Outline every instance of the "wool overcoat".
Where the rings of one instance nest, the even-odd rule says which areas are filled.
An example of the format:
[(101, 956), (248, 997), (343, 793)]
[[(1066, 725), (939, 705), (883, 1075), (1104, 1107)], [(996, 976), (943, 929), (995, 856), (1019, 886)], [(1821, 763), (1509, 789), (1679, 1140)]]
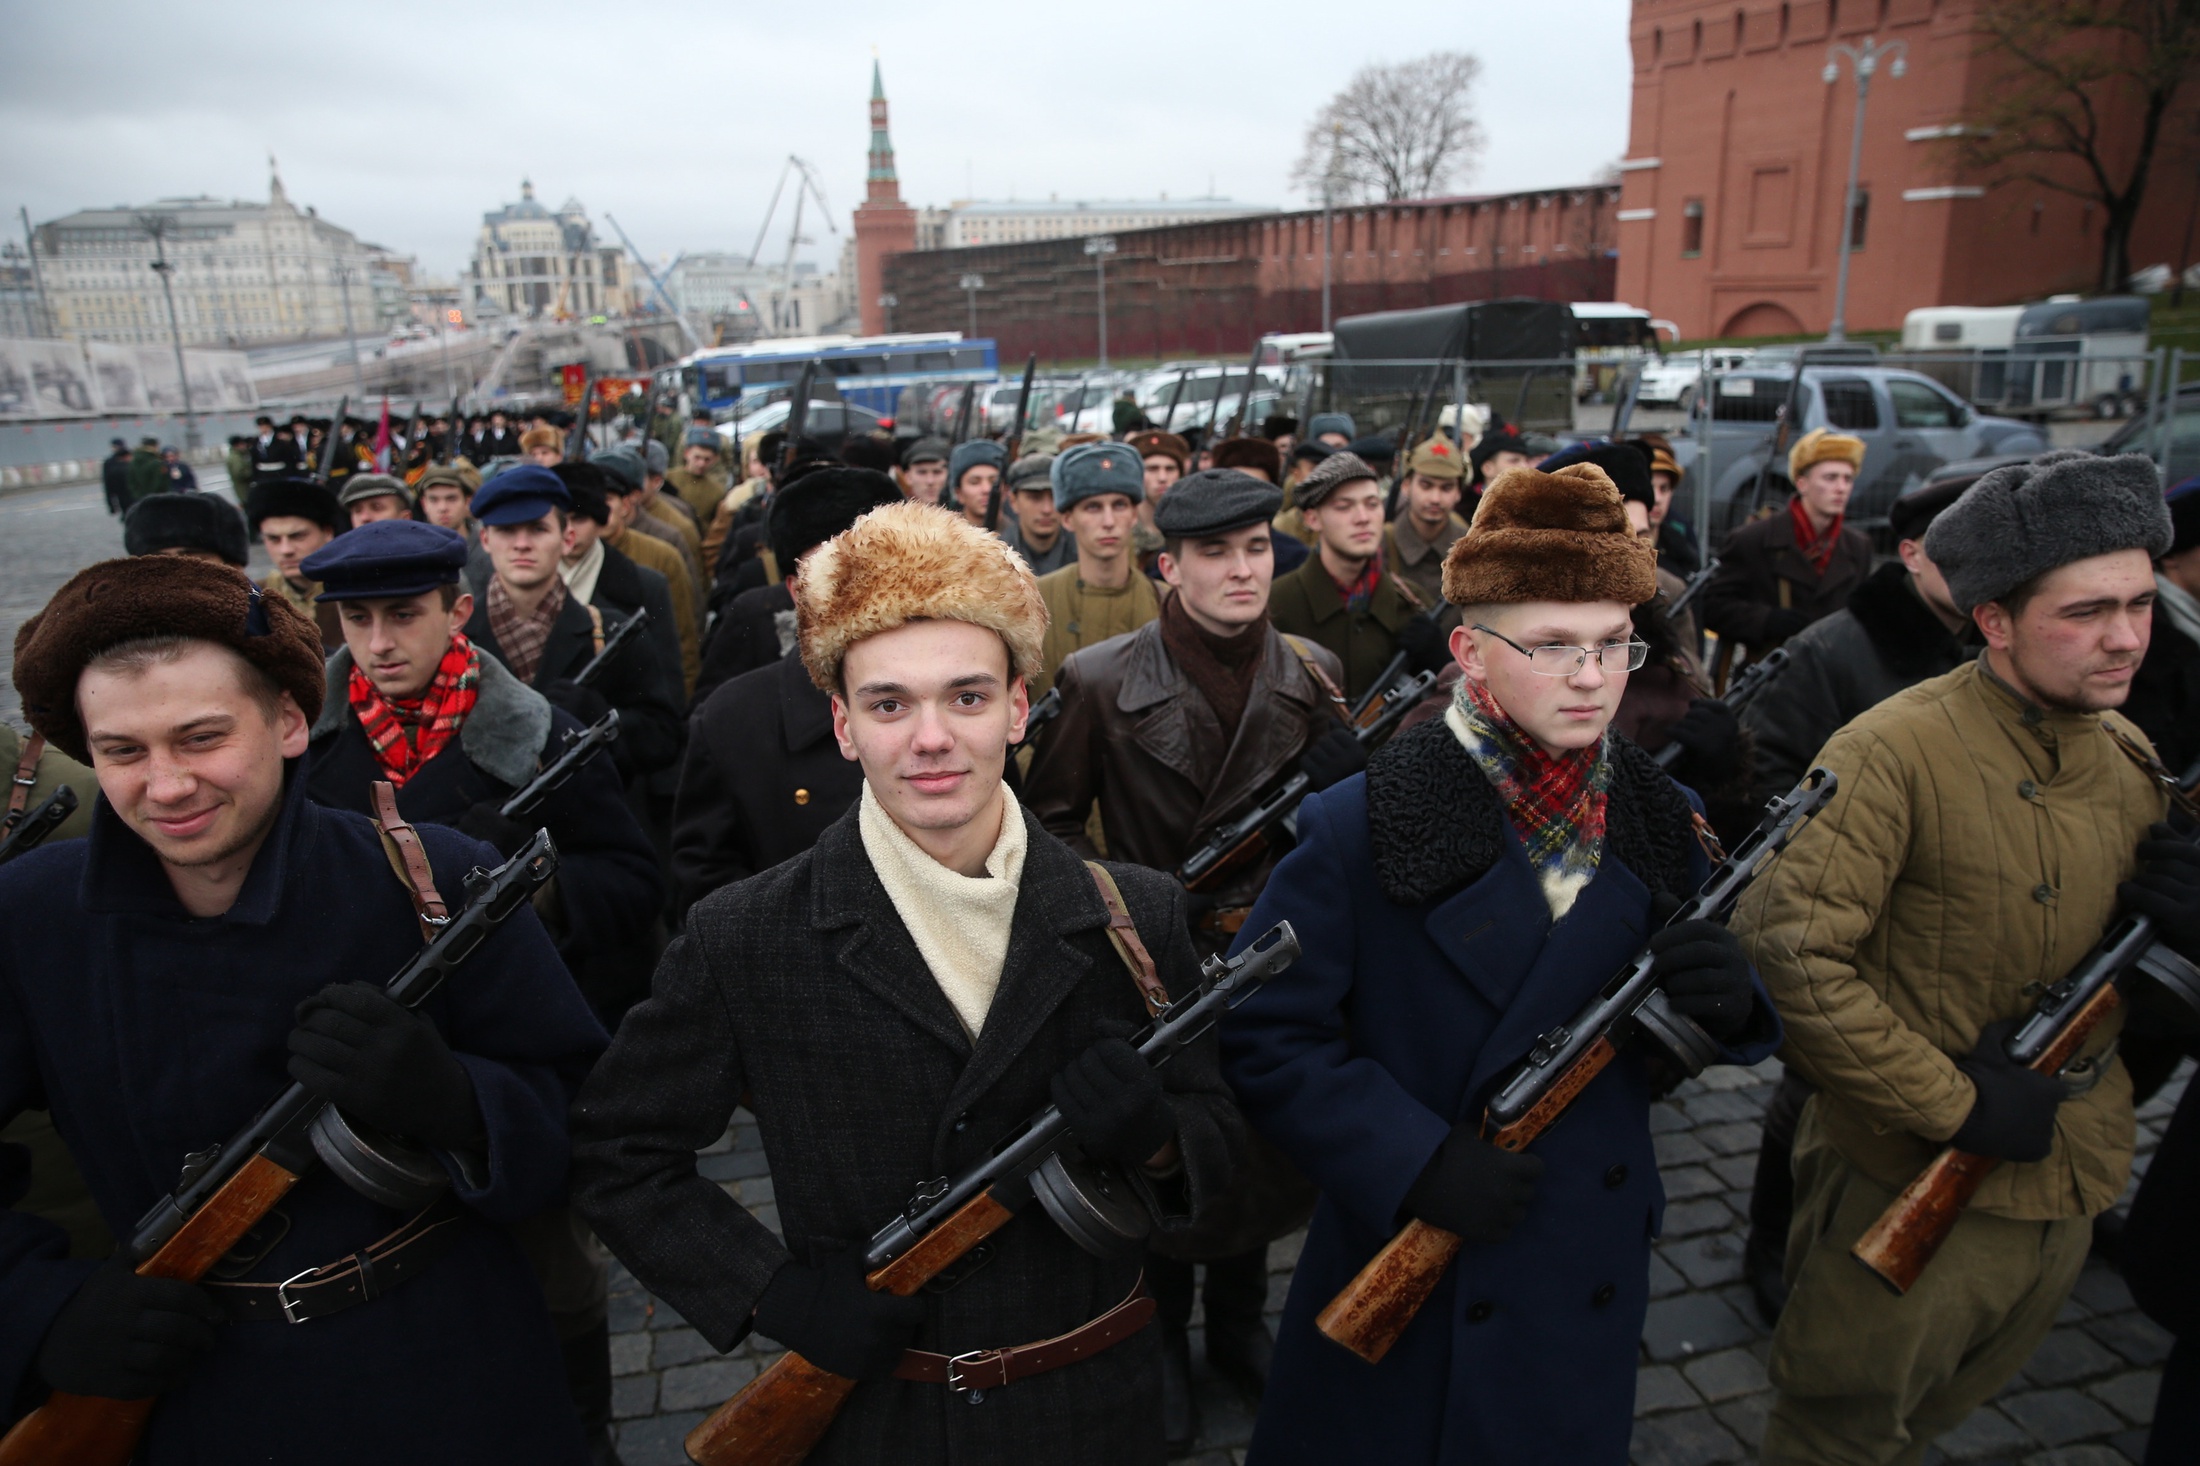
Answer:
[[(422, 945), (410, 904), (366, 818), (312, 804), (302, 768), (290, 768), (282, 811), (233, 908), (217, 919), (190, 919), (151, 852), (101, 799), (90, 838), (42, 848), (0, 870), (0, 1119), (31, 1105), (48, 1107), (111, 1231), (126, 1238), (151, 1204), (174, 1187), (185, 1155), (224, 1141), (288, 1084), (286, 1040), (299, 1002), (333, 981), (387, 982)], [(527, 1263), (502, 1228), (558, 1202), (568, 1162), (566, 1105), (605, 1039), (533, 914), (523, 909), (483, 944), (426, 1006), (474, 1083), (489, 1138), (486, 1182), (446, 1157), (464, 1220), (453, 1249), (381, 1298), (308, 1323), (232, 1322), (186, 1382), (155, 1406), (140, 1466), (224, 1462), (383, 1466), (387, 1463), (580, 1462), (586, 1457), (548, 1317)], [(0, 1212), (0, 1402), (36, 1403), (36, 1351), (55, 1317), (97, 1263), (68, 1261), (60, 1229), (22, 1213)], [(274, 1283), (359, 1250), (404, 1220), (313, 1168), (280, 1206), (290, 1228), (242, 1281)], [(443, 828), (420, 829), (440, 889), (457, 901), (467, 869), (497, 861), (491, 848)], [(0, 1202), (22, 1185), (15, 1158), (0, 1154)]]
[[(1441, 719), (1399, 734), (1358, 774), (1301, 805), (1298, 845), (1276, 870), (1244, 930), (1252, 935), (1282, 916), (1292, 920), (1306, 955), (1224, 1020), (1224, 1068), (1251, 1125), (1278, 1145), (1323, 1191), (1291, 1287), (1249, 1460), (1256, 1466), (1369, 1460), (1405, 1466), (1617, 1466), (1627, 1460), (1638, 1350), (1647, 1305), (1649, 1254), (1664, 1208), (1647, 1119), (1657, 1077), (1645, 1055), (1627, 1047), (1530, 1149), (1547, 1163), (1525, 1218), (1504, 1243), (1465, 1248), (1385, 1360), (1370, 1366), (1315, 1331), (1315, 1315), (1400, 1228), (1405, 1195), (1455, 1125), (1476, 1119), (1498, 1077), (1637, 953), (1648, 936), (1652, 891), (1689, 895), (1708, 873), (1708, 860), (1690, 831), (1691, 800), (1638, 749), (1615, 736), (1607, 841), (1595, 876), (1557, 923), (1490, 785)], [(1778, 1024), (1762, 991), (1746, 1037), (1724, 1061), (1756, 1063), (1776, 1047)]]
[[(930, 972), (869, 861), (853, 808), (801, 856), (698, 900), (658, 972), (653, 997), (631, 1012), (575, 1105), (575, 1204), (635, 1276), (722, 1351), (747, 1336), (757, 1298), (782, 1262), (859, 1249), (927, 1183), (976, 1163), (1049, 1102), (1049, 1080), (1114, 1023), (1137, 1025), (1145, 1014), (1130, 975), (1106, 939), (1106, 912), (1088, 869), (1026, 813), (1028, 844), (1000, 988), (974, 1045)], [(1154, 1326), (1084, 1361), (970, 1398), (937, 1385), (893, 1380), (859, 1385), (809, 1462), (1132, 1466), (1163, 1461), (1158, 1330)], [(927, 1314), (915, 1347), (948, 1353), (1034, 1342), (1075, 1329), (1126, 1299), (1140, 1276), (1138, 1256), (1102, 1260), (1082, 1251), (1035, 1205), (1015, 1216), (947, 1280), (923, 1291)], [(1242, 1124), (1216, 1069), (1212, 1035), (1175, 1056), (1161, 1071), (1177, 1121), (1184, 1169), (1163, 1225), (1184, 1228), (1227, 1183), (1243, 1143)], [(717, 1140), (737, 1103), (753, 1109), (770, 1166), (784, 1241), (696, 1170), (695, 1152)], [(1172, 993), (1197, 980), (1178, 890), (1155, 871), (1109, 866)]]

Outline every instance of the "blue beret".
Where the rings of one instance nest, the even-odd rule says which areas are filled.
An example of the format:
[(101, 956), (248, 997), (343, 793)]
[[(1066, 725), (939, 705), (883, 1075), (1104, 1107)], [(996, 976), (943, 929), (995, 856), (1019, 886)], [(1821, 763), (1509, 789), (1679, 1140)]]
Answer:
[(540, 519), (555, 509), (571, 512), (572, 498), (564, 483), (549, 469), (526, 462), (485, 481), (471, 502), (470, 515), (483, 525), (507, 525), (529, 523)]
[(1005, 473), (1007, 463), (1005, 449), (999, 444), (984, 438), (957, 444), (950, 453), (948, 482), (950, 489), (958, 487), (965, 473), (972, 467), (988, 464)]
[(373, 521), (341, 535), (300, 563), (302, 573), (323, 585), (317, 601), (341, 601), (409, 597), (457, 582), (469, 554), (464, 537), (447, 528), (407, 519)]
[(1055, 458), (1049, 472), (1057, 510), (1065, 511), (1083, 499), (1102, 493), (1122, 493), (1136, 503), (1143, 501), (1143, 463), (1137, 451), (1123, 442), (1099, 442), (1077, 445)]
[(1166, 539), (1209, 538), (1272, 520), (1282, 507), (1282, 491), (1259, 477), (1236, 469), (1207, 469), (1180, 479), (1159, 502), (1155, 511), (1155, 527)]

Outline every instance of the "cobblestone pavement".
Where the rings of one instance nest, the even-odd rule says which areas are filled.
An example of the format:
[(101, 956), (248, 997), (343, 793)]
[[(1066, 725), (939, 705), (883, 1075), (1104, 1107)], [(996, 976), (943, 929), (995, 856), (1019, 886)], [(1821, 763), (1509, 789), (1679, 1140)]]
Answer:
[[(1638, 1381), (1632, 1459), (1639, 1466), (1697, 1466), (1753, 1460), (1771, 1398), (1764, 1367), (1770, 1340), (1741, 1276), (1741, 1252), (1762, 1112), (1780, 1071), (1776, 1060), (1752, 1069), (1712, 1069), (1654, 1108), (1652, 1122), (1669, 1200), (1664, 1235), (1656, 1247)], [(2119, 1276), (2097, 1260), (2089, 1262), (2057, 1326), (2016, 1381), (1929, 1452), (1927, 1462), (2006, 1463), (2010, 1466), (2116, 1466), (2140, 1461), (2169, 1336), (2137, 1312)], [(775, 1344), (753, 1338), (723, 1357), (614, 1263), (610, 1316), (618, 1447), (627, 1466), (683, 1466), (682, 1436), (778, 1355)], [(700, 1168), (768, 1226), (779, 1226), (773, 1191), (754, 1120), (742, 1111), (721, 1141), (699, 1157)], [(1251, 1432), (1252, 1410), (1229, 1386), (1206, 1372), (1195, 1313), (1193, 1353), (1204, 1429), (1190, 1466), (1237, 1466)], [(2189, 1064), (2140, 1114), (2141, 1170), (2192, 1071)], [(1296, 1234), (1271, 1246), (1270, 1323), (1278, 1317), (1301, 1238)]]

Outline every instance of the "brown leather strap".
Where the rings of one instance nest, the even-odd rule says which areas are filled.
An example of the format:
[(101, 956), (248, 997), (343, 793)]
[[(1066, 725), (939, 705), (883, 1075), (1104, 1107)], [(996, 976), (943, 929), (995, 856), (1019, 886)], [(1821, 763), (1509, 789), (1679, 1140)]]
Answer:
[(2099, 724), (2117, 748), (2159, 786), (2172, 805), (2196, 821), (2200, 821), (2200, 804), (2180, 787), (2175, 775), (2153, 754), (2104, 717)]
[(447, 1194), (387, 1235), (355, 1253), (316, 1268), (307, 1269), (280, 1283), (201, 1282), (234, 1320), (299, 1323), (329, 1316), (381, 1296), (425, 1270), (457, 1241), (462, 1212)]
[(1049, 1339), (1011, 1348), (976, 1350), (953, 1356), (917, 1350), (905, 1351), (893, 1377), (912, 1381), (945, 1385), (953, 1391), (972, 1391), (996, 1388), (1091, 1358), (1137, 1333), (1153, 1317), (1157, 1304), (1143, 1292), (1142, 1278), (1127, 1298), (1109, 1311), (1074, 1330)]
[(583, 607), (591, 619), (592, 627), (592, 655), (601, 655), (607, 640), (603, 618), (599, 609), (593, 604), (584, 602)]
[(1156, 964), (1144, 944), (1112, 875), (1099, 862), (1087, 861), (1086, 866), (1109, 914), (1108, 935), (1136, 983), (1150, 1016), (1158, 1016), (1170, 1003), (1168, 991), (1158, 977)]
[(30, 794), (36, 780), (36, 767), (46, 746), (46, 740), (42, 734), (34, 732), (24, 739), (21, 745), (19, 760), (13, 774), (6, 807), (7, 823), (12, 826), (27, 808)]
[(435, 886), (432, 870), (415, 828), (404, 820), (397, 807), (393, 785), (386, 781), (374, 781), (371, 786), (373, 818), (394, 872), (408, 889), (425, 941), (432, 941), (437, 931), (449, 921), (448, 909)]
[(1321, 688), (1329, 700), (1331, 711), (1349, 727), (1351, 723), (1350, 706), (1342, 690), (1322, 667), (1309, 646), (1297, 636), (1286, 633), (1279, 633), (1290, 649)]

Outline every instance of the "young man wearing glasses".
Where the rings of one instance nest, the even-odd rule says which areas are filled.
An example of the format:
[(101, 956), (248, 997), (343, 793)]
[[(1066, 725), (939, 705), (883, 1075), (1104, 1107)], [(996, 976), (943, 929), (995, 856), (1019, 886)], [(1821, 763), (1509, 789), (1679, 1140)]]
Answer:
[[(1630, 610), (1655, 594), (1654, 553), (1629, 531), (1618, 490), (1599, 467), (1504, 473), (1445, 559), (1443, 593), (1464, 615), (1448, 644), (1464, 675), (1448, 713), (1396, 736), (1356, 775), (1300, 806), (1296, 844), (1262, 893), (1245, 930), (1289, 916), (1306, 951), (1292, 973), (1224, 1020), (1225, 1069), (1249, 1121), (1312, 1177), (1322, 1193), (1289, 1295), (1249, 1459), (1260, 1465), (1338, 1460), (1619, 1462), (1626, 1460), (1652, 1241), (1664, 1206), (1649, 1129), (1649, 1102), (1664, 1078), (1645, 1044), (1630, 1045), (1578, 1095), (1564, 1120), (1519, 1154), (1498, 1150), (1479, 1133), (1492, 1081), (1573, 1014), (1648, 941), (1667, 998), (1720, 1044), (1725, 1063), (1755, 1063), (1777, 1046), (1779, 1023), (1735, 940), (1712, 922), (1662, 923), (1708, 874), (1710, 859), (1694, 834), (1694, 799), (1609, 725), (1647, 647), (1633, 639)], [(1456, 1233), (1466, 1244), (1395, 1346), (1373, 1366), (1318, 1335), (1315, 1316), (1409, 1220)]]

